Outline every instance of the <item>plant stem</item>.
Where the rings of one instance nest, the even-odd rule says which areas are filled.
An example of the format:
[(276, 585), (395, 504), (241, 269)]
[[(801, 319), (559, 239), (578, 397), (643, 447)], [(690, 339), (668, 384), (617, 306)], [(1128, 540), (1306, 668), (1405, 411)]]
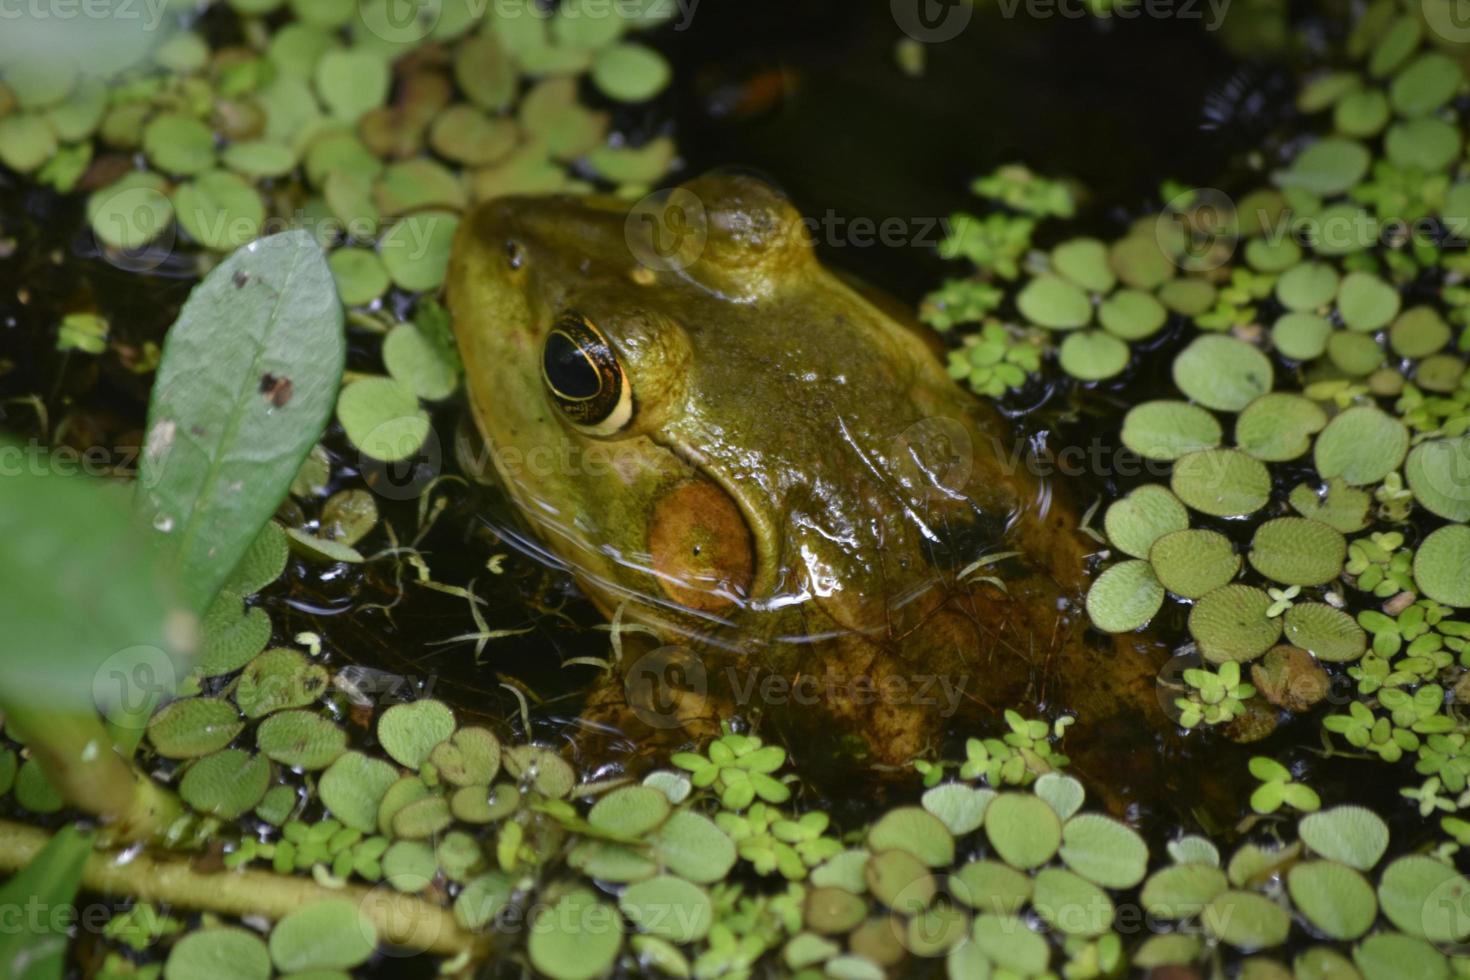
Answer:
[[(338, 888), (326, 887), (311, 879), (255, 870), (207, 872), (193, 868), (188, 860), (100, 850), (89, 856), (82, 877), (82, 889), (105, 894), (122, 895), (168, 907), (180, 907), (234, 917), (263, 916), (275, 921), (304, 906), (323, 899), (345, 899), (352, 902), (374, 923), (380, 938), (397, 946), (452, 957), (462, 953), (483, 954), (488, 950), (488, 939), (463, 930), (448, 909), (396, 891), (386, 884), (371, 888), (351, 884)], [(25, 865), (51, 839), (49, 832), (20, 823), (0, 820), (0, 873), (13, 873)]]
[(167, 832), (185, 812), (175, 794), (144, 776), (114, 750), (112, 737), (97, 715), (58, 715), (17, 704), (7, 704), (7, 718), (26, 739), (26, 745), (48, 781), (67, 804), (98, 818), (104, 825), (103, 838), (113, 842), (167, 841)]

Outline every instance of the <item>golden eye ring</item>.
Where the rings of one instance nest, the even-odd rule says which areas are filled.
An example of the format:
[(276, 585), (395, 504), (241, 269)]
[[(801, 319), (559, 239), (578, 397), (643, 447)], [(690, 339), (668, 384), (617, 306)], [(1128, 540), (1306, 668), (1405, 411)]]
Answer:
[(631, 386), (617, 354), (601, 331), (585, 315), (568, 310), (556, 319), (543, 344), (542, 377), (549, 395), (563, 415), (575, 426), (593, 435), (609, 435), (625, 427), (632, 418), (633, 406)]

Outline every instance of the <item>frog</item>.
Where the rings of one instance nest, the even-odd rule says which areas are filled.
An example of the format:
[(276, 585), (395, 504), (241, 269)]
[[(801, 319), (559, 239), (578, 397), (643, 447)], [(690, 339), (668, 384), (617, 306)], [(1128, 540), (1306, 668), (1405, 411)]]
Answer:
[[(1091, 627), (1083, 598), (1103, 545), (1084, 531), (1070, 487), (1046, 473), (1031, 441), (992, 404), (961, 388), (945, 370), (942, 343), (900, 304), (819, 261), (812, 226), (780, 190), (754, 175), (717, 171), (637, 202), (599, 195), (510, 196), (484, 202), (461, 222), (452, 249), (445, 297), (465, 371), (469, 407), (494, 479), (507, 494), (537, 551), (566, 570), (606, 616), (657, 638), (660, 646), (633, 665), (627, 652), (597, 705), (620, 707), (619, 729), (696, 731), (732, 714), (757, 720), (812, 757), (858, 757), (877, 770), (897, 770), (934, 751), (948, 733), (999, 722), (1008, 708), (1030, 717), (1072, 715), (1098, 775), (1118, 787), (1155, 778), (1139, 761), (1171, 727), (1156, 678), (1170, 651), (1148, 632), (1106, 635)], [(633, 682), (652, 662), (652, 686)]]

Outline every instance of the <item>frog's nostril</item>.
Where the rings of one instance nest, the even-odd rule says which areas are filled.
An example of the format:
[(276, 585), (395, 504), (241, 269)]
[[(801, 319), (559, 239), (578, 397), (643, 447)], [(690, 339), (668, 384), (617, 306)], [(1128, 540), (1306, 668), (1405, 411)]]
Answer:
[(504, 247), (509, 268), (513, 271), (518, 270), (522, 267), (524, 260), (524, 253), (520, 244), (513, 240), (506, 240)]

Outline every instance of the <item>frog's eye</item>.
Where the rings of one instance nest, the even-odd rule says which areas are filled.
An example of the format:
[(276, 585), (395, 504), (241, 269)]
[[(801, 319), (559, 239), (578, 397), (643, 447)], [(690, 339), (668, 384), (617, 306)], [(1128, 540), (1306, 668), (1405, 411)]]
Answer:
[(544, 345), (542, 366), (543, 380), (553, 400), (565, 416), (575, 425), (594, 435), (608, 435), (622, 429), (632, 419), (633, 401), (631, 387), (617, 355), (605, 337), (585, 316), (569, 311), (557, 320), (548, 334)]

